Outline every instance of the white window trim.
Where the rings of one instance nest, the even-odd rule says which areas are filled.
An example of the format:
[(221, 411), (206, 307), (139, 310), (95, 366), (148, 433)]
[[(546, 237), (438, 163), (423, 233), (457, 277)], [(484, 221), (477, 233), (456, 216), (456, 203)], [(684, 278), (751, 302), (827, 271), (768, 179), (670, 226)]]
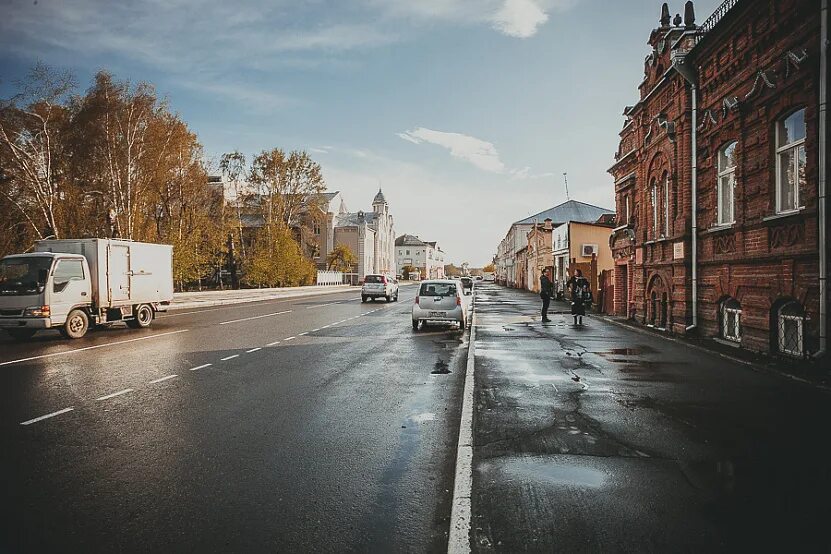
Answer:
[(658, 229), (659, 225), (658, 208), (658, 202), (657, 183), (653, 181), (651, 188), (652, 213), (653, 217), (653, 225), (652, 234), (653, 238), (657, 238), (659, 235)]
[[(722, 307), (722, 338), (734, 342), (740, 343), (742, 339), (741, 316), (742, 312), (741, 308), (730, 308)], [(730, 314), (735, 315), (735, 335), (728, 335), (728, 331), (729, 327), (728, 323)]]
[(802, 316), (786, 315), (779, 314), (779, 319), (784, 320), (786, 319), (795, 321), (797, 325), (797, 349), (793, 350), (786, 348), (784, 342), (784, 336), (782, 321), (778, 322), (778, 335), (779, 351), (782, 353), (800, 357), (804, 356), (803, 333), (803, 323), (804, 319)]
[[(780, 136), (780, 124), (787, 120), (790, 116), (800, 111), (804, 112), (804, 108), (801, 108), (777, 120), (775, 129), (776, 151), (776, 175), (775, 179), (776, 189), (776, 214), (796, 212), (803, 208), (799, 193), (799, 184), (798, 169), (799, 159), (798, 152), (800, 147), (804, 149), (805, 137), (782, 146), (779, 146)], [(781, 164), (782, 154), (789, 150), (795, 150), (794, 161), (795, 188), (794, 195), (794, 208), (786, 209), (782, 209), (782, 201)]]
[(670, 197), (669, 186), (670, 180), (668, 174), (664, 181), (664, 207), (663, 205), (664, 213), (664, 227), (661, 236), (664, 237), (670, 235), (670, 222), (669, 201)]
[[(727, 144), (719, 150), (718, 155), (717, 192), (717, 225), (730, 225), (735, 223), (735, 185), (736, 181), (735, 177), (736, 169), (736, 165), (728, 165), (726, 169), (721, 167), (722, 154), (726, 151), (729, 146), (737, 144), (734, 141)], [(724, 179), (727, 178), (731, 188), (730, 195), (731, 198), (730, 207), (729, 219), (725, 217), (724, 208), (722, 201), (723, 196), (722, 193)]]

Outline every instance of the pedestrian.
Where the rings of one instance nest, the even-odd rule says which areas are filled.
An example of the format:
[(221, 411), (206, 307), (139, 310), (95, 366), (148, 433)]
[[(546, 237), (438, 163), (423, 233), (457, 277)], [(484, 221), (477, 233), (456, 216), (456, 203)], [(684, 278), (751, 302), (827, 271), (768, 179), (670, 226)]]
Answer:
[(550, 268), (545, 268), (540, 278), (540, 294), (542, 301), (542, 322), (551, 322), (547, 314), (553, 292), (553, 284), (550, 278)]
[(575, 269), (573, 275), (566, 283), (566, 288), (570, 291), (572, 299), (571, 310), (574, 320), (574, 325), (583, 325), (582, 319), (585, 314), (586, 306), (592, 304), (592, 295), (589, 282), (582, 274), (581, 269)]

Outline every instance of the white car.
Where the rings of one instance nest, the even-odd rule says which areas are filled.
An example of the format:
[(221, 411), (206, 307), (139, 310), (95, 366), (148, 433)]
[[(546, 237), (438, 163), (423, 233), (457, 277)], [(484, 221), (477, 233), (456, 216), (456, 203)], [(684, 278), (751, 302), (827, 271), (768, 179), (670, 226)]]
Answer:
[(418, 331), (420, 323), (457, 323), (462, 331), (466, 327), (470, 302), (465, 297), (465, 293), (460, 281), (451, 279), (426, 280), (420, 284), (418, 293), (415, 298), (412, 310), (412, 322), (413, 330)]
[(385, 298), (387, 302), (394, 301), (398, 301), (399, 291), (398, 281), (394, 278), (388, 275), (376, 274), (369, 274), (365, 276), (361, 292), (361, 300), (365, 303), (368, 299)]

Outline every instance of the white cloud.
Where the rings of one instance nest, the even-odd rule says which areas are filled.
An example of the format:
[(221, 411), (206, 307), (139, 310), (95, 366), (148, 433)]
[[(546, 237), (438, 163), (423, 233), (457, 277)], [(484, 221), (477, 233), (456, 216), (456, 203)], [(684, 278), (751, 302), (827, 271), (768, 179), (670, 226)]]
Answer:
[(493, 28), (506, 35), (519, 38), (527, 38), (536, 34), (538, 28), (548, 20), (549, 16), (534, 0), (505, 0), (504, 5), (493, 15), (492, 21)]
[(398, 134), (398, 136), (415, 144), (426, 142), (438, 145), (448, 149), (453, 156), (466, 161), (483, 170), (496, 173), (502, 173), (505, 169), (505, 165), (500, 159), (498, 152), (492, 143), (470, 136), (458, 133), (438, 131), (420, 127), (413, 130)]

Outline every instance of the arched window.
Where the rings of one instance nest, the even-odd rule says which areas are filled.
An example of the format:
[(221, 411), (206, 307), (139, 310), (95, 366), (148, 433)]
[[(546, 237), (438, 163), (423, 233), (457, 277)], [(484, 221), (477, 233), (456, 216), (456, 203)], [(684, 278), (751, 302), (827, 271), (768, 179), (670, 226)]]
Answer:
[(777, 121), (776, 129), (776, 209), (777, 213), (793, 211), (803, 207), (804, 199), (800, 198), (805, 188), (805, 168), (806, 162), (805, 139), (806, 135), (805, 110), (801, 109)]
[(742, 311), (741, 304), (734, 298), (728, 298), (720, 305), (721, 317), (720, 325), (721, 329), (721, 338), (736, 342), (741, 342), (742, 333), (741, 324), (741, 317)]
[(804, 344), (805, 312), (803, 306), (794, 299), (782, 305), (778, 310), (777, 319), (777, 327), (778, 349), (781, 353), (793, 356), (803, 357), (805, 353)]
[(734, 223), (734, 191), (735, 187), (736, 153), (736, 147), (737, 143), (735, 141), (729, 143), (719, 150), (718, 158), (717, 207), (717, 225), (728, 225)]
[(659, 306), (657, 292), (653, 291), (651, 294), (651, 304), (650, 315), (649, 319), (650, 325), (655, 326), (657, 322), (657, 315), (659, 310)]
[(668, 174), (664, 174), (663, 181), (663, 228), (660, 236), (666, 236), (670, 234), (670, 219), (669, 215), (670, 193), (670, 183)]
[(651, 182), (651, 200), (652, 222), (652, 234), (653, 238), (658, 238), (660, 235), (659, 201), (658, 183), (654, 178)]

